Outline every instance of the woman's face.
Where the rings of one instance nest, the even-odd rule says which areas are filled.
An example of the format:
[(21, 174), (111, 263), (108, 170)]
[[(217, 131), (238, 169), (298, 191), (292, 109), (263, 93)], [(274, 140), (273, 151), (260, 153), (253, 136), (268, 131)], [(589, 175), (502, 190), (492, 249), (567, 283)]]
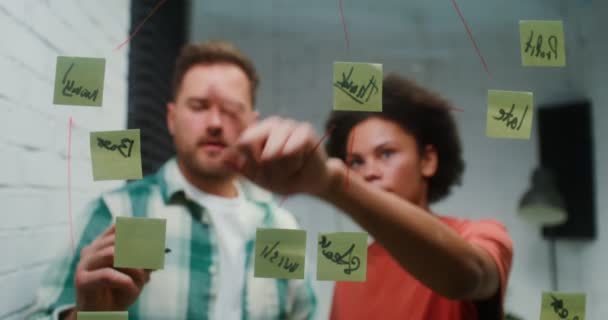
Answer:
[(428, 179), (435, 174), (437, 167), (437, 155), (433, 146), (428, 146), (420, 153), (414, 136), (406, 132), (395, 122), (377, 117), (371, 117), (353, 127), (348, 138), (346, 162), (350, 169), (373, 185), (395, 194), (420, 206), (427, 207), (427, 199)]

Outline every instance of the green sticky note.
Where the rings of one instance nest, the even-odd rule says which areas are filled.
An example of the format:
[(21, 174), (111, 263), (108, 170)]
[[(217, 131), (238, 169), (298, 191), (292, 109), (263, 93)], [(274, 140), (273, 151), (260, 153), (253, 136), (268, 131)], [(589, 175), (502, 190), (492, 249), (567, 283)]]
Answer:
[(304, 230), (284, 229), (265, 229), (257, 228), (256, 235), (254, 265), (254, 276), (265, 278), (304, 279), (306, 243), (306, 233)]
[(586, 298), (585, 293), (547, 292), (542, 292), (542, 300), (540, 320), (585, 320)]
[(322, 280), (345, 281), (365, 281), (367, 268), (367, 233), (359, 232), (339, 232), (335, 233), (323, 233), (319, 234), (318, 243), (317, 266), (317, 279)]
[(566, 65), (566, 55), (564, 37), (563, 25), (562, 21), (545, 21), (523, 20), (519, 22), (520, 28), (520, 42), (522, 62), (522, 66), (551, 66), (562, 67)]
[(486, 136), (493, 138), (529, 139), (531, 131), (533, 116), (533, 94), (529, 92), (514, 91), (488, 90), (488, 107), (486, 127)]
[(130, 268), (161, 269), (164, 267), (166, 228), (166, 220), (153, 218), (116, 217), (115, 250), (114, 267)]
[(96, 132), (90, 132), (90, 143), (93, 174), (94, 180), (112, 180), (135, 179), (142, 179), (141, 149), (140, 144), (140, 129), (130, 129), (129, 130)]
[(333, 93), (333, 109), (345, 111), (361, 111), (382, 112), (382, 91), (383, 73), (381, 64), (367, 63), (339, 62), (334, 62)]
[(128, 312), (126, 311), (116, 312), (118, 311), (110, 311), (104, 312), (100, 311), (92, 312), (88, 312), (79, 311), (77, 314), (77, 320), (128, 320)]
[(103, 95), (105, 68), (105, 58), (74, 57), (57, 56), (56, 69), (53, 103), (59, 105), (99, 106), (101, 106), (103, 101)]

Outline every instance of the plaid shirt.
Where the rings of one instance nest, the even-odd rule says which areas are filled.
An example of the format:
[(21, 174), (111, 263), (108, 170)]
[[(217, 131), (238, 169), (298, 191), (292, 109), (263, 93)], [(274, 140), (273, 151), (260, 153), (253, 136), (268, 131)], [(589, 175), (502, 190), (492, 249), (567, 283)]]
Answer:
[[(176, 161), (172, 158), (155, 174), (105, 194), (91, 204), (82, 220), (75, 223), (75, 235), (79, 240), (75, 256), (69, 252), (50, 266), (37, 293), (37, 299), (28, 319), (57, 319), (58, 312), (74, 306), (75, 301), (74, 272), (80, 257), (80, 251), (111, 225), (117, 216), (153, 217), (167, 219), (166, 244), (172, 251), (166, 255), (164, 269), (153, 272), (150, 280), (135, 303), (128, 310), (130, 319), (213, 319), (220, 270), (217, 238), (206, 209), (187, 197)], [(253, 277), (253, 256), (255, 236), (254, 231), (245, 248), (246, 262), (245, 286), (242, 291), (242, 319), (313, 319), (316, 307), (316, 298), (309, 280), (266, 279)], [(247, 211), (258, 214), (264, 220), (251, 227), (294, 228), (298, 227), (294, 218), (288, 211), (277, 207), (269, 193), (246, 181), (239, 181), (236, 185), (244, 195)]]

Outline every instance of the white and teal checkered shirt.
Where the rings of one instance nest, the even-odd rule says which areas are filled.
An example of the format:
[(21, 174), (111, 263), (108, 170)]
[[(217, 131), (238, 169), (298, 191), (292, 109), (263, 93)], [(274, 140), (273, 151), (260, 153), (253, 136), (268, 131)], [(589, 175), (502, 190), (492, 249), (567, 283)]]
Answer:
[[(205, 208), (187, 197), (184, 191), (183, 180), (179, 179), (176, 161), (172, 158), (157, 173), (103, 195), (88, 208), (81, 222), (75, 223), (75, 235), (78, 240), (76, 257), (70, 251), (53, 263), (43, 279), (37, 294), (37, 300), (28, 319), (56, 319), (58, 312), (74, 305), (75, 301), (74, 272), (80, 257), (80, 251), (111, 225), (117, 216), (153, 217), (167, 219), (166, 243), (171, 252), (166, 255), (164, 269), (155, 271), (136, 302), (129, 309), (129, 319), (151, 320), (156, 319), (213, 319), (220, 270), (217, 238)], [(316, 298), (309, 280), (266, 279), (253, 277), (253, 266), (254, 234), (245, 247), (245, 284), (242, 290), (242, 319), (313, 319), (316, 307)], [(271, 194), (246, 181), (240, 181), (239, 188), (243, 191), (246, 202), (246, 210), (256, 210), (265, 217), (257, 227), (286, 228), (297, 228), (294, 216), (274, 203)]]

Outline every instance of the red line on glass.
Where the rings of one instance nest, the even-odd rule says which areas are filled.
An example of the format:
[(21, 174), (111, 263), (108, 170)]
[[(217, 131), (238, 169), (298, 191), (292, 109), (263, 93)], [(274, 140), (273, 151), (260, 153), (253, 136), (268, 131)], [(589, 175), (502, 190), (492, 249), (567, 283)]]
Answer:
[(342, 0), (339, 0), (339, 7), (341, 15), (341, 20), (343, 28), (345, 40), (346, 42), (346, 46), (348, 50), (350, 49), (349, 46), (349, 39), (346, 25), (344, 12), (343, 7)]
[[(321, 138), (314, 147), (308, 157), (303, 161), (307, 161), (309, 159), (307, 158), (313, 155), (313, 154), (316, 150), (321, 144), (331, 133), (335, 127), (330, 127)], [(284, 203), (288, 196), (286, 195), (282, 197), (282, 198), (280, 201), (278, 206), (281, 207), (283, 203)]]
[(71, 153), (72, 135), (73, 121), (71, 116), (69, 119), (68, 143), (67, 150), (67, 184), (68, 206), (69, 220), (70, 228), (71, 242), (73, 254), (75, 255), (75, 246), (73, 225), (72, 212), (72, 205), (71, 182)]
[[(350, 139), (348, 145), (349, 143), (347, 158), (349, 154), (352, 154), (352, 150), (355, 138), (356, 131), (354, 127), (353, 129), (352, 134), (352, 139)], [(347, 162), (346, 167), (347, 168), (346, 175), (346, 190), (348, 190), (350, 177), (350, 167)]]
[(139, 32), (139, 30), (143, 25), (167, 0), (161, 0), (150, 12), (143, 20), (135, 29), (133, 33), (124, 41), (115, 48), (115, 50), (119, 50), (124, 46), (129, 43), (134, 36)]
[(487, 74), (491, 77), (491, 74), (488, 67), (486, 62), (479, 48), (465, 19), (457, 3), (456, 4), (456, 0), (452, 0), (452, 2), (465, 28), (469, 38), (477, 54), (480, 59), (483, 66)]

